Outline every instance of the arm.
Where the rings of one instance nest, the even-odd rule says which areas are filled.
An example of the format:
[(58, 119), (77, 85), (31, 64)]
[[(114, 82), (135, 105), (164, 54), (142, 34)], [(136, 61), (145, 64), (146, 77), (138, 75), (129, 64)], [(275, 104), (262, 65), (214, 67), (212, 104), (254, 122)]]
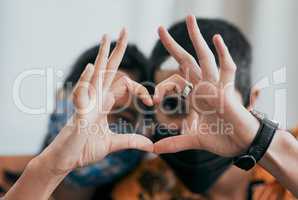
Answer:
[(110, 41), (106, 35), (104, 36), (94, 65), (88, 64), (73, 91), (73, 102), (76, 109), (73, 116), (51, 144), (37, 157), (29, 163), (22, 176), (4, 198), (6, 200), (14, 200), (18, 199), (27, 200), (32, 199), (45, 200), (50, 198), (50, 196), (67, 174), (74, 169), (98, 162), (106, 157), (110, 153), (126, 149), (136, 149), (153, 152), (153, 144), (149, 139), (141, 135), (133, 134), (115, 134), (109, 127), (107, 116), (111, 109), (115, 101), (115, 91), (110, 87), (115, 77), (118, 67), (126, 49), (127, 41), (127, 33), (125, 29), (121, 32), (115, 48), (109, 58)]
[[(265, 154), (259, 162), (259, 164), (271, 174), (286, 188), (290, 191), (297, 197), (298, 195), (298, 174), (297, 170), (298, 162), (298, 143), (295, 137), (289, 132), (285, 130), (278, 129), (275, 134), (271, 143)], [(259, 128), (259, 123), (253, 115), (248, 111), (241, 106), (238, 106), (238, 108), (233, 108), (227, 110), (225, 118), (232, 123), (238, 136), (243, 136), (236, 139), (239, 141), (237, 145), (242, 152), (246, 152), (255, 136)]]
[[(259, 164), (271, 174), (286, 188), (290, 191), (297, 197), (298, 195), (298, 175), (297, 171), (298, 161), (298, 143), (296, 138), (289, 132), (285, 130), (278, 129), (275, 134), (271, 143), (265, 154), (259, 162)], [(226, 113), (231, 123), (234, 124), (234, 127), (238, 127), (236, 131), (239, 136), (244, 135), (242, 136), (251, 135), (247, 137), (242, 137), (236, 138), (240, 141), (237, 146), (244, 150), (245, 153), (251, 144), (253, 139), (258, 131), (259, 125), (258, 121), (253, 117), (251, 113), (244, 109), (240, 109), (235, 113), (229, 113), (229, 111)], [(237, 110), (235, 107), (232, 111), (233, 110)]]
[(52, 193), (55, 189), (65, 177), (67, 173), (56, 174), (47, 167), (48, 165), (46, 159), (40, 157), (42, 156), (38, 156), (29, 162), (22, 175), (14, 185), (7, 193), (4, 198), (4, 200), (8, 200), (13, 199), (13, 200), (34, 199), (49, 199)]
[(298, 144), (296, 139), (288, 131), (278, 130), (276, 133), (270, 146), (263, 158), (260, 160), (259, 164), (272, 174), (279, 182), (287, 188), (298, 198), (298, 176), (297, 171), (298, 161), (297, 156), (298, 158)]

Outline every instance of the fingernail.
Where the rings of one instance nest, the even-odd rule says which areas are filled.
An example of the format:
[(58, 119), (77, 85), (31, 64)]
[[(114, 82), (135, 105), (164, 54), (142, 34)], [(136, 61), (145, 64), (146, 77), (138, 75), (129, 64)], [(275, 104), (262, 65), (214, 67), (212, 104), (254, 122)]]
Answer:
[(150, 96), (148, 98), (147, 96), (147, 101), (149, 106), (152, 106), (153, 104), (153, 102)]
[(105, 34), (102, 36), (101, 43), (104, 43), (107, 39), (107, 34)]
[(126, 28), (124, 27), (123, 27), (120, 32), (118, 38), (118, 40), (121, 40), (124, 36), (126, 32)]
[(185, 18), (190, 19), (194, 17), (192, 14), (189, 15)]
[(220, 39), (223, 44), (224, 42), (224, 41), (221, 35), (219, 34), (218, 34)]
[(166, 29), (162, 26), (159, 26), (158, 28), (158, 32), (164, 31)]
[(154, 95), (153, 97), (153, 101), (158, 104), (159, 103), (159, 99), (157, 95)]
[(93, 70), (93, 66), (90, 62), (87, 66), (87, 70), (91, 72)]
[(92, 64), (88, 63), (86, 67), (86, 68), (89, 72), (91, 67), (90, 65)]
[(223, 40), (220, 34), (216, 33), (218, 34), (215, 34), (215, 37), (218, 37), (219, 41), (220, 39), (222, 43)]

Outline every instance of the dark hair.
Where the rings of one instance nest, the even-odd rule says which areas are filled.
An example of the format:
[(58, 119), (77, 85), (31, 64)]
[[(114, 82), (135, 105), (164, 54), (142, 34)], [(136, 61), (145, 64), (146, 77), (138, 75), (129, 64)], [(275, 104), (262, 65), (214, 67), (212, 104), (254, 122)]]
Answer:
[[(237, 90), (241, 93), (243, 100), (244, 105), (249, 105), (249, 99), (251, 83), (251, 70), (252, 52), (251, 47), (249, 43), (245, 37), (238, 28), (231, 24), (223, 20), (215, 19), (203, 19), (197, 18), (197, 22), (200, 28), (200, 30), (203, 36), (216, 58), (216, 62), (218, 63), (215, 47), (212, 41), (213, 35), (217, 34), (221, 34), (228, 48), (233, 59), (237, 66), (236, 79), (235, 84)], [(197, 59), (193, 46), (188, 35), (185, 21), (182, 21), (175, 24), (169, 28), (169, 32), (174, 39), (188, 52), (195, 58)], [(150, 58), (152, 69), (151, 80), (154, 80), (154, 76), (155, 72), (161, 65), (169, 56), (169, 54), (162, 44), (160, 40), (155, 44)]]
[[(142, 82), (147, 81), (148, 77), (148, 60), (136, 46), (131, 44), (128, 44), (124, 55), (119, 67), (119, 69), (137, 72), (138, 80), (136, 81)], [(73, 87), (80, 77), (81, 73), (83, 72), (85, 68), (88, 63), (94, 63), (99, 49), (99, 44), (88, 49), (80, 55), (80, 56), (73, 65), (71, 71), (67, 77), (64, 83), (64, 88), (65, 88), (69, 86)], [(111, 44), (110, 53), (115, 48), (116, 42), (112, 42)]]

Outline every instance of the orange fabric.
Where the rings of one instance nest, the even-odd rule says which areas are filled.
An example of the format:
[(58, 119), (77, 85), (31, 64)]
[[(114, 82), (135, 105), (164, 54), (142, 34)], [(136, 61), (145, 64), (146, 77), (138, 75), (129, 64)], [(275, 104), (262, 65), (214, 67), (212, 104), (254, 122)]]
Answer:
[(254, 171), (254, 175), (251, 181), (255, 181), (259, 180), (264, 181), (264, 183), (254, 187), (253, 190), (253, 200), (290, 200), (295, 199), (293, 195), (282, 186), (279, 183), (274, 177), (261, 167), (257, 166)]
[(166, 163), (157, 157), (153, 159), (148, 160), (144, 160), (138, 168), (131, 174), (119, 183), (116, 186), (112, 193), (112, 198), (115, 200), (166, 200), (177, 199), (200, 200), (206, 200), (202, 196), (190, 192), (175, 176), (170, 168), (166, 164)]
[[(200, 195), (190, 192), (175, 176), (172, 171), (165, 163), (165, 162), (158, 158), (147, 160), (143, 161), (141, 165), (131, 174), (121, 182), (117, 184), (112, 194), (113, 199), (118, 200), (137, 200), (141, 199), (146, 200), (169, 200), (175, 197), (178, 199), (203, 200), (207, 200), (206, 198)], [(279, 184), (269, 173), (260, 166), (256, 166), (254, 170), (254, 174), (252, 178), (252, 182), (257, 181), (263, 181), (264, 183), (252, 187), (252, 194), (253, 200), (293, 200), (295, 199), (293, 195)], [(147, 188), (140, 184), (140, 177), (149, 171), (152, 174), (159, 176), (155, 181), (159, 179), (166, 180), (164, 183), (153, 182), (155, 186), (152, 193), (148, 192)]]

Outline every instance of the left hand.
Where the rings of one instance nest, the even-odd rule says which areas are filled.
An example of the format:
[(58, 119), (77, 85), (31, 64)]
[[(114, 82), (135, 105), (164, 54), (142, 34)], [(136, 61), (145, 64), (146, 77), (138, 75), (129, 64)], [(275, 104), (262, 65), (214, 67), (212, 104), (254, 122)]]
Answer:
[[(218, 70), (214, 56), (201, 34), (198, 27), (194, 16), (189, 16), (186, 20), (189, 35), (196, 52), (199, 61), (199, 65), (194, 58), (177, 43), (162, 26), (159, 30), (159, 34), (161, 41), (170, 54), (173, 56), (180, 65), (179, 67), (184, 76), (175, 75), (160, 83), (156, 88), (154, 99), (155, 102), (160, 102), (166, 93), (172, 90), (176, 90), (180, 94), (189, 81), (194, 86), (192, 91), (187, 100), (192, 108), (191, 113), (185, 121), (182, 135), (170, 137), (161, 140), (154, 144), (154, 149), (156, 153), (170, 153), (190, 149), (201, 149), (209, 151), (222, 156), (235, 156), (247, 150), (258, 130), (259, 122), (250, 114), (236, 97), (234, 85), (236, 67), (223, 40), (220, 35), (215, 35), (213, 39), (219, 60), (220, 70)], [(217, 131), (213, 131), (212, 128), (217, 128)], [(187, 81), (185, 77), (190, 77)]]

